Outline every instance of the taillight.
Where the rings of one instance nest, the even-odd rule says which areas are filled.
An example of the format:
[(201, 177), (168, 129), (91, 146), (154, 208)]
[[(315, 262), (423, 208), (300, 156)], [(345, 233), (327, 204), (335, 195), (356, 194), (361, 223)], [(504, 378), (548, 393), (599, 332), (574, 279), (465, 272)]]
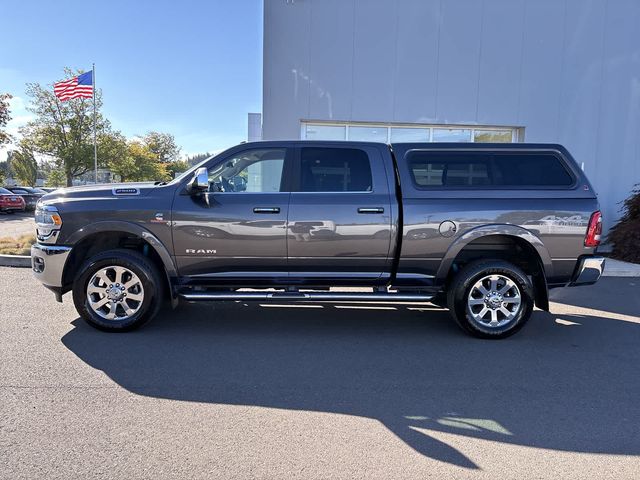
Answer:
[(584, 242), (585, 247), (596, 247), (600, 244), (601, 240), (602, 228), (602, 216), (600, 211), (595, 211), (591, 216), (589, 222), (587, 231)]

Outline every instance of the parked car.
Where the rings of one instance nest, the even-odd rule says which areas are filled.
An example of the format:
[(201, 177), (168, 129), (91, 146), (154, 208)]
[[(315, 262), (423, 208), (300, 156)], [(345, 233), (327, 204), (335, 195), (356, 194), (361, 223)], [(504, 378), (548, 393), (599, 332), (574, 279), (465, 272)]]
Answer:
[(0, 187), (0, 211), (7, 213), (13, 213), (17, 211), (25, 211), (25, 203), (24, 199), (20, 196), (15, 194), (8, 190), (4, 188)]
[(58, 189), (60, 187), (38, 187), (37, 190), (44, 192), (44, 194), (53, 192), (54, 191)]
[(268, 301), (431, 302), (447, 308), (465, 332), (479, 337), (502, 338), (517, 332), (530, 318), (534, 305), (549, 310), (548, 288), (592, 284), (600, 277), (605, 259), (596, 253), (602, 226), (597, 197), (589, 181), (565, 148), (547, 144), (387, 144), (356, 142), (281, 141), (241, 144), (205, 161), (170, 182), (86, 186), (59, 190), (42, 198), (36, 213), (38, 243), (32, 247), (32, 265), (36, 277), (62, 301), (62, 295), (70, 290), (78, 313), (92, 326), (113, 332), (136, 328), (157, 314), (165, 297), (175, 306), (180, 301)]
[(14, 194), (19, 195), (24, 199), (26, 206), (26, 210), (35, 210), (37, 202), (45, 193), (40, 191), (36, 188), (19, 186), (14, 186), (5, 188), (9, 190)]

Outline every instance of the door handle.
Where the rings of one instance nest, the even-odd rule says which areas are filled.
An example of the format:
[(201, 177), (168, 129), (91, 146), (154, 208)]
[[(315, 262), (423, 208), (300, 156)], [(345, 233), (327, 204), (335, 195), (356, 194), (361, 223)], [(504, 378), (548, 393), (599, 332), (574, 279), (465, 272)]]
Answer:
[(382, 207), (376, 207), (370, 208), (360, 207), (362, 208), (358, 208), (358, 213), (363, 214), (377, 214), (384, 213), (384, 208)]
[(278, 207), (254, 207), (253, 210), (254, 213), (265, 214), (275, 214), (280, 213), (280, 208)]

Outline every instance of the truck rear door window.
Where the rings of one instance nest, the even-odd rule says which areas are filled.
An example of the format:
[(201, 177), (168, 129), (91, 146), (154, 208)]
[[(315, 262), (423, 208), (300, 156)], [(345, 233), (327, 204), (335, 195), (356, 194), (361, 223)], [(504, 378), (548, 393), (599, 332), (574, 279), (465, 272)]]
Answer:
[(301, 148), (300, 179), (300, 191), (305, 192), (363, 192), (372, 191), (372, 175), (370, 163), (367, 153), (363, 150), (350, 148), (307, 147), (309, 148)]
[(461, 152), (413, 151), (408, 154), (408, 166), (415, 185), (419, 188), (432, 188), (499, 187), (508, 188), (531, 187), (568, 187), (574, 184), (574, 179), (564, 165), (561, 159), (551, 152), (524, 152), (520, 153), (506, 152)]

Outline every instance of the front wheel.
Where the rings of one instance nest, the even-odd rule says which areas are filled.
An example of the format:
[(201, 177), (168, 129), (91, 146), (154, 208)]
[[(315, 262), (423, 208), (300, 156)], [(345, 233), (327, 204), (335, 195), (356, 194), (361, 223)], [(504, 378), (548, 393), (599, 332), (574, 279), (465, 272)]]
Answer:
[(160, 272), (148, 258), (135, 251), (123, 249), (118, 249), (100, 253), (88, 259), (82, 267), (73, 285), (73, 300), (78, 313), (93, 327), (107, 331), (127, 331), (137, 328), (156, 315), (161, 305), (162, 284)]
[(531, 316), (534, 303), (534, 296), (532, 283), (526, 273), (511, 263), (499, 260), (486, 260), (472, 263), (463, 268), (454, 279), (450, 287), (447, 300), (451, 314), (464, 331), (476, 337), (497, 339), (508, 337), (521, 329)]

